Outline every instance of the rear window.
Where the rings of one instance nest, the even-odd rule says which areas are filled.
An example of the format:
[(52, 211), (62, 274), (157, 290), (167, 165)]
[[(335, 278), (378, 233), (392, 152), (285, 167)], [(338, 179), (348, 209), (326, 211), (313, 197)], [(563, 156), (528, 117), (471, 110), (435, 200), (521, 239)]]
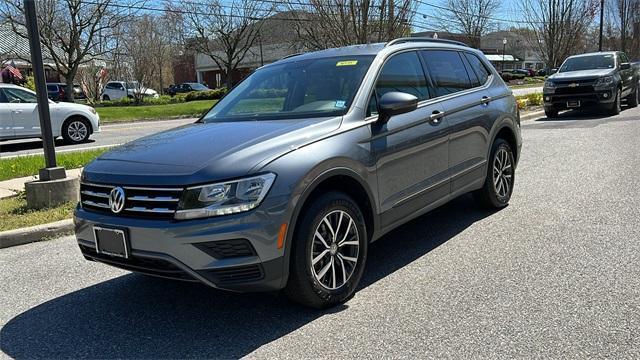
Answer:
[(434, 82), (435, 90), (435, 97), (443, 96), (468, 89), (472, 87), (471, 82), (459, 53), (457, 51), (437, 50), (426, 50), (421, 53), (427, 65), (429, 75)]
[(476, 55), (468, 53), (463, 53), (468, 62), (472, 70), (475, 74), (478, 79), (480, 84), (482, 85), (486, 83), (490, 74), (486, 67), (483, 63)]

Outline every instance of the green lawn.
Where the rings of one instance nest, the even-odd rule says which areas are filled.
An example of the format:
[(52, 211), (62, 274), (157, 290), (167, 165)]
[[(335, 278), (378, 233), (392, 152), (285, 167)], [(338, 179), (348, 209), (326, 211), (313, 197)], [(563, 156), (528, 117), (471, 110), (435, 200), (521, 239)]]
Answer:
[(10, 230), (25, 227), (49, 223), (70, 218), (76, 203), (71, 202), (55, 207), (38, 210), (27, 209), (26, 199), (24, 193), (20, 195), (0, 200), (0, 231)]
[[(0, 159), (0, 181), (14, 178), (34, 175), (38, 174), (38, 171), (45, 166), (43, 155), (28, 155), (7, 159)], [(109, 148), (102, 148), (83, 151), (61, 153), (57, 154), (57, 164), (69, 169), (82, 167), (103, 153), (109, 150)]]
[(96, 110), (100, 116), (101, 123), (110, 123), (143, 120), (166, 119), (170, 118), (191, 117), (197, 117), (201, 115), (217, 102), (217, 100), (200, 100), (181, 103), (161, 105), (125, 106), (101, 107), (97, 107)]

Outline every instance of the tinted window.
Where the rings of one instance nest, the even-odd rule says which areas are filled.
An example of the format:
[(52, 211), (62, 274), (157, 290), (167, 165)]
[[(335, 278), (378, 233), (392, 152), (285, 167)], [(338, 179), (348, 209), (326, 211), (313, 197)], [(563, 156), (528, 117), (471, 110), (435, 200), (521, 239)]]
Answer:
[(621, 63), (625, 63), (629, 62), (627, 55), (624, 53), (620, 53), (620, 61)]
[(5, 95), (4, 94), (3, 89), (0, 88), (0, 103), (8, 103), (8, 101)]
[(434, 83), (436, 96), (442, 96), (457, 92), (471, 88), (471, 83), (463, 62), (458, 52), (454, 51), (427, 50), (421, 52), (426, 63), (429, 74)]
[(381, 71), (376, 84), (376, 91), (378, 98), (386, 93), (394, 91), (408, 93), (414, 95), (420, 100), (427, 99), (429, 93), (426, 79), (418, 55), (414, 52), (405, 52), (393, 56), (385, 63)]
[(37, 99), (35, 94), (23, 90), (12, 88), (4, 88), (4, 92), (9, 102), (24, 103), (37, 103)]
[(47, 90), (51, 92), (53, 92), (57, 91), (57, 86), (55, 85), (47, 85)]
[(108, 83), (105, 87), (105, 88), (110, 89), (117, 89), (119, 88), (119, 84), (115, 83)]
[(578, 71), (594, 69), (611, 69), (615, 67), (614, 54), (604, 54), (602, 55), (596, 55), (580, 56), (569, 58), (563, 63), (558, 72), (563, 72)]
[(477, 77), (480, 83), (481, 84), (485, 84), (487, 81), (490, 74), (486, 67), (483, 63), (476, 55), (468, 53), (464, 53), (464, 57), (465, 56), (473, 72)]

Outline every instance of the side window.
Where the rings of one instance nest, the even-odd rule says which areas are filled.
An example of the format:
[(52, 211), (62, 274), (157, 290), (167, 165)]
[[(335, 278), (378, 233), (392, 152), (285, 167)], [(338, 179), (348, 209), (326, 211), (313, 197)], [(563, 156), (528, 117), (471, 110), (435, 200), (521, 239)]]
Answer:
[(620, 61), (621, 63), (625, 63), (629, 62), (627, 55), (624, 53), (620, 53)]
[(21, 103), (37, 103), (36, 95), (26, 91), (18, 89), (10, 88), (5, 88), (4, 93), (7, 98), (8, 102)]
[(51, 92), (59, 91), (58, 90), (56, 85), (55, 85), (47, 85), (47, 90)]
[(428, 71), (434, 83), (436, 96), (442, 96), (465, 90), (471, 88), (471, 82), (461, 58), (457, 51), (443, 50), (426, 50), (421, 53), (427, 65)]
[(419, 101), (427, 99), (429, 94), (426, 78), (420, 61), (416, 52), (411, 51), (398, 54), (393, 56), (384, 64), (379, 76), (375, 87), (378, 99), (386, 93), (394, 91), (408, 93), (417, 97)]
[(471, 66), (466, 58), (463, 54), (464, 53), (460, 53), (460, 55), (462, 59), (465, 66), (466, 71), (470, 79), (472, 88), (473, 87), (479, 87), (481, 84), (479, 79), (475, 72), (471, 69)]
[(464, 53), (464, 55), (471, 67), (471, 68), (477, 77), (481, 85), (486, 83), (490, 74), (486, 67), (483, 63), (476, 55), (468, 53)]
[(116, 89), (115, 83), (113, 83), (109, 82), (111, 83), (107, 83), (105, 87), (107, 89)]
[(3, 89), (0, 88), (0, 103), (7, 103), (9, 102), (4, 93)]

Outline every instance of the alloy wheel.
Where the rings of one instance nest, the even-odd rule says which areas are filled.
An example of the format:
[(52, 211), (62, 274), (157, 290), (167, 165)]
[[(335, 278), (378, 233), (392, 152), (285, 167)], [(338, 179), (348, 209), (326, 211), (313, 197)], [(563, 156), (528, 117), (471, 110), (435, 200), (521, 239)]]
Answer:
[(67, 131), (68, 136), (74, 141), (77, 142), (83, 141), (86, 138), (88, 131), (86, 124), (84, 122), (76, 120), (71, 122), (68, 126)]
[(353, 274), (359, 259), (360, 240), (356, 224), (351, 216), (343, 210), (336, 210), (327, 214), (319, 223), (314, 233), (310, 256), (311, 271), (316, 281), (323, 287), (329, 290), (335, 290), (345, 285)]
[(512, 186), (513, 170), (511, 159), (508, 152), (505, 148), (499, 148), (495, 155), (493, 163), (493, 178), (494, 188), (498, 196), (502, 198), (507, 197), (509, 194)]

